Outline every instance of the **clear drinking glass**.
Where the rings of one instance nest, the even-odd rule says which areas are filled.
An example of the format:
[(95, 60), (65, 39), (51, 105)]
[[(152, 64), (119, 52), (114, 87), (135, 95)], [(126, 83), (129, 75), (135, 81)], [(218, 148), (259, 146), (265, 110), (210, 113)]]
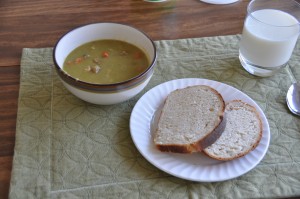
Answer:
[(251, 74), (264, 77), (270, 76), (286, 66), (291, 56), (299, 35), (300, 25), (299, 27), (300, 11), (300, 4), (294, 0), (252, 0), (249, 4), (247, 10), (247, 15), (244, 24), (242, 36), (240, 43), (239, 56), (240, 61), (243, 67)]

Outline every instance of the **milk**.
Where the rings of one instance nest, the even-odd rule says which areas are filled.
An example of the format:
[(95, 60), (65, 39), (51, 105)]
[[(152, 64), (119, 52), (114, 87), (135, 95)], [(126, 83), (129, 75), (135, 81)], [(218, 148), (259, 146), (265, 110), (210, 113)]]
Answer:
[(279, 67), (287, 63), (290, 58), (296, 43), (299, 33), (299, 25), (297, 19), (291, 15), (282, 11), (270, 9), (264, 9), (255, 11), (246, 17), (242, 37), (240, 44), (240, 56), (248, 62), (259, 67)]

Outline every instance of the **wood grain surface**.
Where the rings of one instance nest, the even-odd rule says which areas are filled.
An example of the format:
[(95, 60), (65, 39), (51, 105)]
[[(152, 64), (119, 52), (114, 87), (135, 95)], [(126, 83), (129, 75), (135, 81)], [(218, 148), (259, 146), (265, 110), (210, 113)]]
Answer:
[(161, 3), (151, 3), (140, 0), (53, 0), (1, 0), (0, 3), (0, 198), (8, 198), (10, 180), (12, 165), (14, 147), (19, 85), (21, 52), (23, 48), (34, 48), (53, 47), (59, 38), (65, 33), (75, 27), (89, 23), (104, 22), (114, 22), (127, 24), (135, 27), (143, 31), (147, 34), (154, 40), (164, 40), (238, 34), (242, 33), (242, 27), (246, 12), (246, 7), (249, 2), (248, 0), (241, 0), (235, 3), (227, 5), (215, 5), (204, 3), (198, 0), (171, 0)]

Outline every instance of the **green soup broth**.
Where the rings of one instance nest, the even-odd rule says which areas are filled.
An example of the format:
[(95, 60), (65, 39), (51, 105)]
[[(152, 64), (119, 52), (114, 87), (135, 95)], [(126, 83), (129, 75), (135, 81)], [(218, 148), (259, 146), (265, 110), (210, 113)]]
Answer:
[(140, 49), (134, 45), (123, 41), (115, 40), (97, 40), (95, 41), (89, 42), (78, 47), (69, 54), (65, 60), (63, 67), (64, 71), (71, 76), (79, 80), (86, 82), (100, 84), (109, 84), (121, 82), (125, 81), (137, 76), (146, 70), (150, 64), (148, 59), (145, 53)]

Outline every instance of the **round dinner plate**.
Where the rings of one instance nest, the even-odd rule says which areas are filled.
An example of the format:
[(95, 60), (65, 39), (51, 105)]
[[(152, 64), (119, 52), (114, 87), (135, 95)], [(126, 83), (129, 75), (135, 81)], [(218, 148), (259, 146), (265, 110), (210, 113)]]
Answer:
[(230, 4), (238, 1), (240, 0), (200, 0), (200, 1), (211, 4)]
[(168, 0), (143, 0), (149, 2), (155, 2), (153, 3), (159, 2), (163, 2)]
[[(260, 107), (248, 96), (234, 87), (215, 81), (205, 79), (191, 78), (168, 81), (153, 88), (143, 95), (136, 104), (131, 114), (130, 121), (130, 126), (131, 136), (135, 145), (141, 154), (152, 164), (161, 170), (174, 176), (187, 180), (203, 182), (213, 182), (222, 181), (238, 177), (246, 173), (255, 167), (262, 159), (268, 150), (270, 139), (270, 131), (267, 119)], [(183, 154), (160, 152), (155, 146), (153, 140), (153, 134), (156, 128), (157, 123), (157, 119), (156, 115), (159, 115), (162, 106), (168, 94), (174, 90), (183, 88), (194, 85), (207, 85), (215, 89), (223, 96), (225, 103), (236, 99), (241, 100), (255, 107), (257, 110), (262, 120), (263, 128), (263, 133), (262, 138), (258, 146), (252, 151), (243, 157), (230, 161), (220, 161), (212, 159), (201, 153)]]

